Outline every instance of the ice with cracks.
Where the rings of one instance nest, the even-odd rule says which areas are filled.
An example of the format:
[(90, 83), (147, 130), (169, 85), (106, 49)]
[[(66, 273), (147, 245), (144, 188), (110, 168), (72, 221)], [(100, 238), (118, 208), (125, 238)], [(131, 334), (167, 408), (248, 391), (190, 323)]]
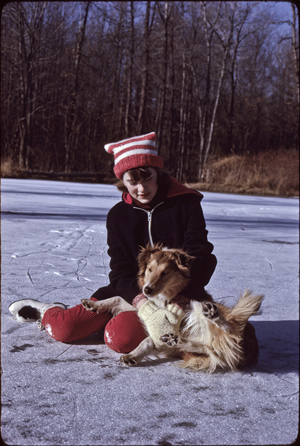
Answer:
[(299, 203), (297, 198), (277, 198), (209, 193), (205, 192), (202, 204), (209, 232), (209, 239), (215, 246), (214, 252), (218, 259), (218, 266), (207, 288), (216, 301), (223, 301), (228, 305), (233, 305), (246, 288), (265, 295), (261, 313), (251, 319), (256, 331), (260, 347), (259, 365), (239, 372), (219, 372), (210, 375), (176, 367), (177, 360), (149, 358), (135, 368), (127, 368), (118, 361), (119, 356), (103, 343), (103, 334), (96, 334), (75, 344), (63, 344), (55, 341), (44, 331), (39, 331), (34, 323), (19, 323), (13, 320), (7, 308), (14, 300), (32, 298), (47, 302), (62, 302), (70, 306), (78, 304), (82, 298), (89, 298), (96, 289), (108, 283), (109, 261), (106, 242), (106, 216), (109, 209), (122, 197), (113, 185), (90, 184), (29, 180), (1, 179), (1, 353), (2, 373), (1, 400), (2, 404), (1, 431), (3, 442), (13, 445), (239, 445), (288, 444), (294, 442), (298, 434), (299, 404), (298, 358), (299, 320)]

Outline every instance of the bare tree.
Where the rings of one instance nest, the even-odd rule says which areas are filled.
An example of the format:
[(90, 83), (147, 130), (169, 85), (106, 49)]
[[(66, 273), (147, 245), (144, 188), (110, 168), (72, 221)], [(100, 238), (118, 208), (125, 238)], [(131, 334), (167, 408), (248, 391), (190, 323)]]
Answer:
[(183, 174), (183, 170), (185, 147), (185, 137), (186, 115), (185, 99), (186, 87), (186, 55), (184, 52), (183, 57), (182, 83), (181, 90), (181, 100), (180, 113), (179, 140), (179, 153), (177, 159), (178, 159), (177, 170), (177, 178), (181, 181)]
[[(294, 66), (295, 80), (297, 97), (298, 103), (298, 108), (300, 103), (299, 96), (299, 17), (297, 9), (295, 4), (291, 3), (292, 10), (293, 14), (292, 27), (292, 46), (293, 56)], [(298, 33), (297, 30), (297, 23), (298, 25)]]
[(165, 1), (163, 11), (161, 8), (160, 2), (157, 2), (158, 6), (158, 10), (162, 21), (164, 26), (164, 36), (163, 59), (163, 70), (161, 86), (160, 90), (159, 99), (156, 122), (158, 151), (160, 150), (162, 138), (163, 122), (165, 115), (165, 109), (167, 89), (167, 84), (169, 65), (169, 56), (168, 52), (169, 44), (169, 23), (172, 12), (173, 7), (172, 3)]
[(80, 21), (75, 48), (74, 68), (72, 73), (73, 81), (69, 97), (69, 101), (67, 107), (65, 119), (65, 164), (64, 168), (65, 172), (69, 172), (71, 168), (71, 153), (76, 150), (80, 128), (82, 123), (78, 118), (78, 112), (77, 103), (79, 87), (79, 73), (82, 54), (82, 49), (84, 41), (87, 19), (90, 6), (90, 2), (88, 0), (85, 4), (81, 13)]
[[(204, 27), (206, 48), (206, 63), (205, 86), (204, 92), (202, 95), (198, 86), (198, 81), (195, 68), (192, 59), (191, 64), (196, 87), (198, 104), (199, 118), (199, 133), (200, 137), (198, 169), (198, 180), (201, 180), (204, 166), (205, 166), (210, 148), (217, 107), (219, 102), (220, 93), (223, 80), (228, 51), (228, 46), (230, 42), (230, 35), (226, 38), (221, 36), (221, 30), (217, 31), (217, 27), (219, 23), (221, 13), (222, 3), (218, 2), (216, 12), (209, 17), (207, 11), (207, 6), (205, 2), (201, 2), (201, 6), (203, 23)], [(212, 100), (212, 75), (213, 53), (213, 47), (215, 43), (215, 37), (217, 35), (222, 45), (223, 53), (221, 56), (221, 66), (218, 72), (218, 78), (217, 89), (214, 94)]]
[(134, 3), (132, 0), (130, 3), (130, 24), (129, 37), (130, 45), (128, 58), (127, 77), (126, 99), (125, 114), (124, 118), (125, 124), (125, 135), (129, 137), (129, 124), (130, 110), (132, 99), (132, 88), (133, 66), (134, 61), (135, 41), (134, 22), (135, 14), (134, 7)]
[(248, 3), (234, 3), (232, 14), (229, 18), (231, 24), (233, 36), (232, 47), (229, 53), (229, 61), (227, 70), (230, 80), (230, 91), (228, 113), (228, 125), (227, 148), (224, 149), (230, 152), (234, 146), (233, 137), (235, 121), (235, 102), (236, 90), (238, 79), (239, 50), (244, 40), (250, 35), (256, 32), (262, 24), (261, 23), (256, 27), (252, 26), (250, 27), (246, 27), (247, 22), (252, 9), (255, 7), (255, 3)]
[(287, 40), (291, 41), (291, 45), (293, 57), (294, 72), (294, 76), (296, 88), (296, 93), (298, 105), (299, 108), (299, 16), (297, 8), (294, 3), (290, 3), (292, 11), (292, 20), (276, 20), (273, 24), (277, 25), (284, 24), (288, 24), (291, 28), (291, 35), (286, 35), (280, 38), (279, 44)]
[[(108, 28), (103, 38), (103, 40), (98, 43), (102, 46), (105, 41), (105, 50), (107, 61), (106, 65), (103, 68), (103, 72), (107, 72), (108, 76), (106, 80), (110, 86), (110, 91), (111, 101), (109, 100), (108, 104), (112, 103), (110, 112), (107, 113), (111, 124), (107, 126), (107, 133), (110, 138), (114, 138), (124, 134), (124, 116), (123, 105), (125, 101), (125, 90), (124, 86), (125, 80), (125, 56), (124, 51), (125, 37), (127, 33), (125, 29), (127, 21), (127, 2), (114, 2), (112, 10), (107, 11), (108, 17)], [(111, 81), (109, 81), (109, 77), (111, 77)]]
[(143, 54), (142, 71), (142, 75), (141, 88), (139, 108), (137, 124), (137, 134), (141, 134), (143, 132), (143, 128), (145, 117), (146, 102), (147, 96), (147, 92), (149, 73), (149, 67), (150, 45), (150, 38), (151, 32), (153, 28), (153, 22), (155, 15), (155, 11), (156, 3), (154, 6), (152, 13), (152, 17), (150, 17), (151, 11), (151, 1), (149, 0), (147, 1), (144, 28), (144, 37), (143, 35), (144, 43)]
[(203, 177), (209, 155), (226, 155), (234, 146), (236, 153), (257, 152), (270, 148), (298, 146), (299, 73), (298, 13), (294, 5), (280, 37), (278, 29), (279, 20), (273, 28), (269, 8), (261, 2), (206, 2), (152, 1), (144, 2), (14, 2), (6, 4), (2, 12), (1, 34), (1, 126), (2, 156), (16, 159), (20, 167), (71, 171), (78, 170), (111, 171), (109, 158), (102, 149), (106, 142), (137, 132), (156, 131), (158, 148), (166, 162), (166, 166), (182, 180), (193, 181)]
[(42, 30), (44, 22), (44, 15), (46, 6), (46, 2), (40, 2), (31, 4), (16, 3), (6, 6), (5, 15), (8, 15), (13, 24), (16, 38), (15, 43), (15, 51), (19, 55), (16, 59), (16, 64), (18, 80), (19, 103), (18, 114), (19, 152), (19, 168), (29, 168), (29, 156), (32, 148), (33, 134), (33, 116), (40, 111), (43, 105), (39, 106), (37, 103), (37, 95), (38, 79), (36, 76), (42, 42)]

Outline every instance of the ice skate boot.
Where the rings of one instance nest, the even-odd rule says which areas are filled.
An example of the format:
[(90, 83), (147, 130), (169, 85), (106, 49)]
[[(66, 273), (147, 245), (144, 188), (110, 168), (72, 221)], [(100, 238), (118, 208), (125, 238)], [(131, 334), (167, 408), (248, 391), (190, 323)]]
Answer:
[(67, 306), (61, 303), (55, 303), (49, 304), (45, 303), (32, 299), (23, 299), (25, 300), (20, 300), (13, 303), (9, 306), (9, 310), (12, 314), (14, 319), (20, 322), (30, 322), (41, 321), (46, 311), (54, 307), (60, 307), (67, 310)]

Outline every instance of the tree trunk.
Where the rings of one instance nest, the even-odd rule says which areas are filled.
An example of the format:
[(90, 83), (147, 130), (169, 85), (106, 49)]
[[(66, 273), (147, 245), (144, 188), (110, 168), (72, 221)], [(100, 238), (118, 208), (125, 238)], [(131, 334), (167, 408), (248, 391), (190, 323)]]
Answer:
[(137, 134), (142, 134), (144, 130), (144, 120), (145, 114), (147, 93), (148, 81), (149, 60), (150, 50), (150, 35), (152, 28), (155, 11), (154, 9), (151, 24), (149, 23), (150, 17), (151, 0), (148, 0), (146, 9), (144, 31), (144, 43), (143, 60), (142, 75), (142, 79), (139, 108), (137, 124)]
[(297, 40), (296, 26), (297, 16), (297, 10), (296, 5), (291, 3), (292, 11), (293, 11), (292, 32), (292, 48), (293, 52), (294, 68), (296, 83), (296, 90), (298, 106), (298, 111), (299, 109), (299, 103), (300, 105), (299, 95), (300, 91), (299, 90), (299, 40), (297, 44)]
[(134, 40), (134, 3), (132, 0), (130, 3), (131, 18), (130, 29), (130, 48), (128, 66), (127, 79), (126, 98), (125, 117), (124, 115), (125, 127), (125, 134), (128, 138), (129, 134), (129, 122), (131, 105), (132, 95), (132, 77), (134, 57), (134, 45), (135, 47)]
[(213, 112), (211, 120), (210, 125), (209, 133), (207, 142), (203, 159), (203, 168), (206, 164), (208, 155), (210, 151), (214, 127), (215, 123), (216, 113), (220, 97), (221, 90), (225, 71), (225, 67), (228, 53), (228, 47), (226, 47), (224, 52), (221, 70), (219, 77), (219, 81), (213, 109)]
[(20, 105), (21, 115), (19, 119), (19, 133), (20, 137), (19, 156), (19, 168), (29, 168), (29, 153), (32, 139), (31, 128), (32, 128), (31, 124), (33, 105), (33, 94), (34, 84), (32, 80), (33, 59), (34, 50), (33, 46), (35, 41), (32, 35), (30, 39), (26, 39), (25, 13), (22, 4), (17, 4), (18, 18), (18, 23), (20, 35), (19, 49), (21, 70), (20, 68), (21, 79), (20, 77), (21, 84), (20, 87)]
[(77, 123), (77, 98), (79, 87), (79, 75), (82, 52), (82, 47), (84, 42), (87, 19), (90, 5), (89, 0), (85, 5), (84, 13), (79, 26), (77, 42), (76, 41), (75, 57), (73, 75), (73, 85), (67, 110), (65, 120), (65, 161), (64, 172), (70, 172), (72, 164), (72, 151), (75, 152), (78, 141), (79, 131), (82, 123)]
[(158, 113), (157, 130), (157, 141), (158, 153), (160, 150), (162, 139), (163, 119), (164, 121), (166, 98), (167, 85), (168, 73), (168, 60), (169, 32), (170, 5), (167, 0), (165, 3), (164, 15), (160, 14), (164, 24), (164, 50), (163, 73), (163, 79), (161, 89), (160, 101)]
[(179, 181), (182, 181), (184, 165), (185, 145), (186, 116), (187, 113), (186, 104), (186, 54), (184, 51), (183, 56), (182, 76), (181, 93), (180, 112), (179, 135), (178, 140), (179, 153), (177, 165), (177, 174), (176, 176)]

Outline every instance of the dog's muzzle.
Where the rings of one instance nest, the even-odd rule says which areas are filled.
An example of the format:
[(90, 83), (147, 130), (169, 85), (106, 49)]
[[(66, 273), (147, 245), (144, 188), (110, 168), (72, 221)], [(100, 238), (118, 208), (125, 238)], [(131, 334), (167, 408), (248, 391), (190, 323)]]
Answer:
[(146, 296), (151, 297), (151, 295), (153, 292), (153, 288), (150, 286), (152, 285), (146, 284), (143, 289), (143, 292)]

